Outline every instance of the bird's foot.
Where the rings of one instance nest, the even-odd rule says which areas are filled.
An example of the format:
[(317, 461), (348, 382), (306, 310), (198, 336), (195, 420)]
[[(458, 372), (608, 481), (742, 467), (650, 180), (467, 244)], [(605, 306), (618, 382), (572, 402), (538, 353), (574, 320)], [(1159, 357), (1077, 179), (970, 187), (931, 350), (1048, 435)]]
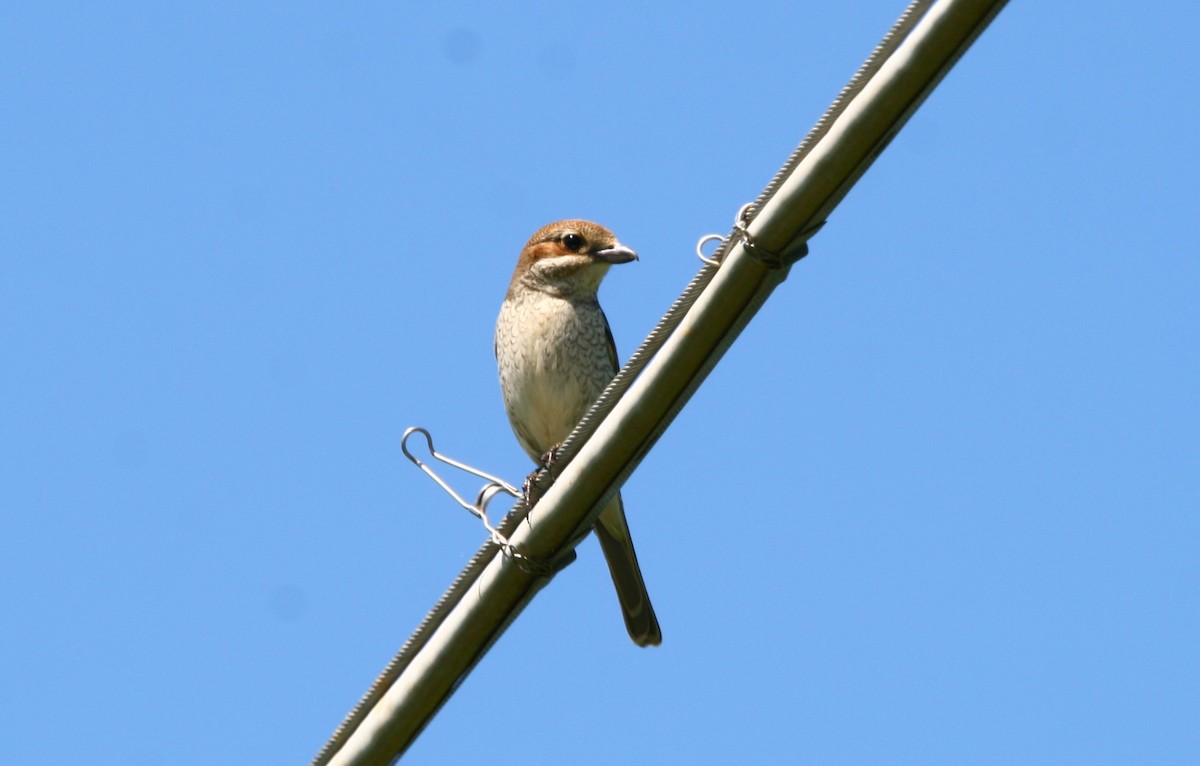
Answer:
[(549, 470), (552, 470), (558, 460), (558, 454), (562, 445), (559, 443), (550, 448), (550, 449), (541, 456), (541, 466)]
[(541, 469), (539, 468), (530, 473), (524, 480), (522, 486), (522, 494), (528, 509), (532, 509), (540, 498), (544, 490), (542, 487), (538, 486), (537, 479)]
[[(558, 457), (558, 450), (561, 445), (556, 445), (541, 456), (539, 466), (526, 477), (522, 485), (522, 492), (528, 508), (532, 509), (555, 477)], [(538, 480), (544, 469), (549, 477), (549, 482)]]

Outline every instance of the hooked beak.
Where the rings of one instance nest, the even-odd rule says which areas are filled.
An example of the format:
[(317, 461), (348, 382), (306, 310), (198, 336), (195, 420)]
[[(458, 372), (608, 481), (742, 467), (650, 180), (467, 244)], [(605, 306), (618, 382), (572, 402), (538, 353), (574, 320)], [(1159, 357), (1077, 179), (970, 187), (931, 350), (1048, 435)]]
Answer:
[(638, 259), (636, 252), (629, 248), (618, 243), (613, 247), (593, 252), (591, 255), (594, 260), (611, 264), (618, 264), (630, 262)]

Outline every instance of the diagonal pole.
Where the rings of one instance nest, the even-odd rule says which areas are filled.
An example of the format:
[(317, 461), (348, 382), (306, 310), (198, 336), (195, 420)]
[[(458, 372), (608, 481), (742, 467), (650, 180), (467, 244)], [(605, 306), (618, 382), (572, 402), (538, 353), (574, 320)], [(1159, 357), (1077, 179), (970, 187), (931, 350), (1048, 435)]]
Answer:
[[(773, 290), (785, 279), (792, 263), (806, 252), (806, 239), (821, 224), (948, 71), (1005, 4), (1005, 0), (941, 0), (931, 6), (875, 72), (841, 110), (765, 200), (756, 203), (757, 213), (727, 240), (720, 268), (706, 266), (716, 272), (659, 351), (595, 427), (539, 502), (535, 522), (505, 525), (511, 544), (530, 560), (551, 563), (542, 571), (501, 553), (493, 544), (485, 546), (313, 762), (315, 766), (376, 766), (396, 761), (497, 638), (555, 571), (553, 564), (570, 558), (580, 535), (610, 495), (617, 491)], [(906, 14), (930, 4), (915, 1)], [(564, 449), (572, 449), (579, 440), (574, 434)]]

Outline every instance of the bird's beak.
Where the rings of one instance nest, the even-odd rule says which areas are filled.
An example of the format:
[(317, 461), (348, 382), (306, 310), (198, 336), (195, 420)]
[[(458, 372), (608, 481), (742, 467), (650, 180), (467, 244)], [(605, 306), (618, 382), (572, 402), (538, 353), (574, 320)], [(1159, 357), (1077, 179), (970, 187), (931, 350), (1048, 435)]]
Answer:
[(618, 264), (630, 262), (638, 259), (636, 252), (629, 248), (618, 243), (612, 247), (591, 253), (593, 260), (611, 264)]

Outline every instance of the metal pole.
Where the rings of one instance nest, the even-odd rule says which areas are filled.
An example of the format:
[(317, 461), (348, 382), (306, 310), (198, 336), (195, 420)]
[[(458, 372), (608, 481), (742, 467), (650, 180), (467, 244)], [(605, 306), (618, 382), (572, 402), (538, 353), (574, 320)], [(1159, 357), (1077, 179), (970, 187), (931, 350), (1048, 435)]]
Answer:
[[(933, 6), (750, 222), (747, 235), (728, 252), (720, 269), (675, 331), (541, 499), (534, 524), (519, 524), (509, 541), (532, 560), (553, 560), (579, 542), (575, 533), (626, 479), (773, 289), (784, 280), (806, 234), (826, 218), (949, 69), (1004, 5), (1006, 0), (942, 0)], [(494, 556), (401, 670), (393, 682), (353, 724), (333, 748), (326, 748), (314, 763), (344, 766), (376, 766), (393, 762), (415, 738), (483, 654), (552, 574), (539, 578), (508, 557)]]

